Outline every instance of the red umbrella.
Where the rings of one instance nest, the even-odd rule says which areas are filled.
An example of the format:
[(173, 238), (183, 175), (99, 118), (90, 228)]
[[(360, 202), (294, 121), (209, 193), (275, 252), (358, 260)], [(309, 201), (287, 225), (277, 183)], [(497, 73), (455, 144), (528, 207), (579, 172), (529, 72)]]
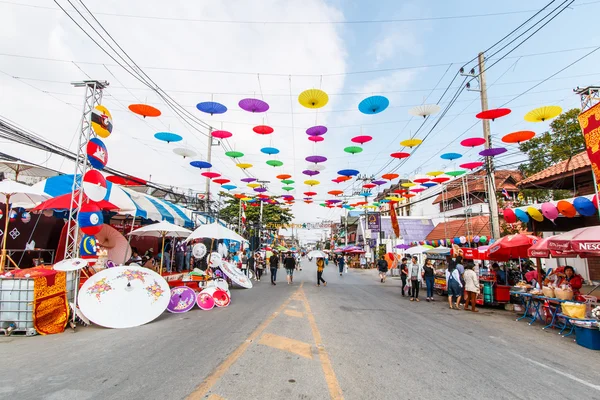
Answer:
[(555, 238), (557, 236), (550, 236), (552, 237), (545, 238), (538, 241), (534, 244), (528, 249), (528, 256), (535, 258), (548, 258), (552, 256), (558, 257), (567, 255), (566, 253), (553, 250), (549, 248), (549, 241)]
[(600, 226), (592, 226), (590, 227), (580, 228), (552, 237), (549, 241), (548, 246), (551, 250), (566, 251), (572, 251), (581, 256), (600, 256)]
[(528, 249), (534, 244), (538, 242), (541, 239), (533, 235), (519, 234), (509, 235), (501, 238), (489, 247), (489, 251), (490, 259), (494, 259), (497, 256), (508, 256), (511, 258), (524, 258), (528, 257)]
[[(65, 210), (74, 208), (74, 203), (71, 203), (71, 192), (63, 195), (52, 198), (43, 202), (33, 209), (34, 211), (51, 210), (49, 209), (60, 210)], [(96, 203), (100, 209), (105, 210), (116, 210), (120, 208), (107, 201), (103, 200)], [(89, 201), (87, 197), (84, 193), (82, 200), (84, 203)], [(78, 199), (78, 195), (76, 192), (76, 199)]]

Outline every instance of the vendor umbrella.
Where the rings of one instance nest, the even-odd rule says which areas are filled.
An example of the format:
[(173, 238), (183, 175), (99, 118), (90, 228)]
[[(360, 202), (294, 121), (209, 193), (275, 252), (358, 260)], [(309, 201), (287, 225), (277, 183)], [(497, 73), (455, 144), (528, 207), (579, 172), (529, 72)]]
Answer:
[(185, 228), (173, 224), (166, 221), (161, 222), (144, 226), (129, 233), (129, 235), (155, 237), (162, 238), (161, 253), (161, 259), (159, 273), (162, 274), (164, 254), (165, 237), (188, 237), (191, 233), (191, 231)]
[(524, 258), (528, 257), (527, 250), (541, 239), (535, 236), (524, 234), (517, 234), (505, 236), (499, 239), (490, 246), (489, 251), (490, 259), (494, 259), (495, 256), (507, 256), (510, 258)]
[[(70, 193), (69, 193), (52, 198), (41, 203), (34, 208), (33, 207), (33, 211), (54, 210), (69, 210), (75, 208), (76, 199), (79, 199), (79, 193), (80, 192), (76, 191), (74, 196)], [(120, 208), (106, 200), (102, 200), (94, 203), (101, 209), (107, 211), (117, 210)], [(87, 203), (89, 200), (84, 192), (82, 199), (82, 203)], [(75, 200), (72, 203), (71, 200)]]
[(18, 181), (19, 176), (38, 177), (51, 177), (59, 174), (58, 173), (50, 169), (44, 167), (38, 166), (21, 161), (0, 160), (0, 173), (15, 173), (15, 181)]
[(600, 226), (591, 226), (573, 230), (562, 234), (557, 235), (551, 238), (548, 243), (548, 247), (552, 250), (567, 251), (572, 251), (579, 255), (587, 256), (592, 255), (596, 257), (600, 255)]

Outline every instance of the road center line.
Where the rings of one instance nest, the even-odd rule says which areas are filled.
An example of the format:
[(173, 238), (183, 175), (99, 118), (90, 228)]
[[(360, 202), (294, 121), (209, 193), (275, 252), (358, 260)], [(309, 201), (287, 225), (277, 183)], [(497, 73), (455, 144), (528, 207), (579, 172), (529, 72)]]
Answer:
[(299, 288), (272, 314), (260, 324), (240, 346), (235, 350), (219, 365), (216, 368), (187, 398), (189, 400), (201, 400), (217, 382), (244, 353), (253, 341), (254, 342), (258, 338), (269, 325), (287, 306), (294, 298), (298, 294), (302, 291), (302, 287), (303, 283), (301, 283)]
[(565, 372), (563, 372), (554, 368), (539, 362), (522, 356), (518, 354), (512, 353), (525, 360), (538, 366), (549, 370), (557, 374), (561, 375), (577, 382), (600, 392), (600, 386), (591, 383)]

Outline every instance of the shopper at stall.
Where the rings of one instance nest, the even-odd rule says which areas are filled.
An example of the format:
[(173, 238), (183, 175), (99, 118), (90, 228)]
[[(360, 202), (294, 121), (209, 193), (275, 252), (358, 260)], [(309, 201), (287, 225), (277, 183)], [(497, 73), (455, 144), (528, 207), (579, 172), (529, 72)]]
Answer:
[(474, 266), (472, 262), (470, 262), (465, 265), (465, 272), (463, 276), (465, 283), (465, 291), (466, 301), (464, 306), (464, 310), (468, 311), (469, 303), (471, 304), (471, 312), (479, 312), (476, 308), (476, 302), (477, 296), (480, 292), (480, 287), (479, 280), (477, 274), (474, 270)]
[(316, 259), (317, 269), (317, 286), (319, 287), (322, 281), (325, 287), (326, 285), (327, 287), (327, 283), (322, 277), (325, 265), (325, 260), (322, 258), (318, 258)]
[(183, 270), (185, 261), (185, 253), (187, 249), (187, 246), (183, 239), (181, 239), (176, 243), (175, 250), (176, 271), (180, 273)]
[(501, 270), (499, 264), (495, 262), (492, 265), (492, 270), (496, 278), (496, 282), (501, 285), (505, 285), (506, 283), (506, 275), (505, 271)]
[(400, 273), (402, 284), (402, 289), (401, 289), (403, 298), (405, 295), (405, 289), (407, 286), (408, 268), (408, 264), (407, 266), (408, 259), (404, 257), (401, 261), (400, 269)]
[(423, 267), (418, 261), (418, 257), (413, 255), (412, 259), (412, 263), (409, 269), (409, 274), (411, 282), (411, 296), (410, 301), (415, 301), (419, 302), (419, 290), (420, 284), (423, 278), (424, 270), (423, 272)]
[(388, 270), (388, 264), (386, 260), (385, 261), (385, 256), (382, 254), (377, 262), (377, 265), (379, 273), (380, 281), (381, 283), (385, 283), (386, 279), (386, 275)]
[[(458, 310), (461, 298), (463, 288), (460, 279), (459, 273), (456, 267), (456, 263), (450, 263), (445, 273), (446, 277), (448, 296), (448, 300), (449, 308)], [(455, 308), (453, 305), (453, 298), (456, 298), (456, 303)]]
[(565, 266), (563, 273), (557, 272), (557, 276), (560, 278), (557, 281), (557, 288), (564, 284), (568, 284), (571, 288), (575, 296), (581, 295), (579, 291), (583, 284), (583, 279), (580, 274), (576, 274), (574, 268), (571, 266)]
[(292, 254), (293, 253), (288, 252), (285, 257), (283, 261), (284, 267), (286, 271), (287, 281), (288, 285), (291, 285), (293, 282), (293, 274), (296, 267), (296, 262)]
[(269, 259), (269, 263), (271, 278), (271, 283), (272, 285), (276, 285), (277, 270), (279, 266), (279, 257), (276, 252), (273, 252)]
[(434, 282), (435, 278), (435, 270), (432, 259), (426, 259), (425, 264), (423, 268), (424, 274), (424, 278), (426, 286), (427, 297), (426, 302), (433, 301)]

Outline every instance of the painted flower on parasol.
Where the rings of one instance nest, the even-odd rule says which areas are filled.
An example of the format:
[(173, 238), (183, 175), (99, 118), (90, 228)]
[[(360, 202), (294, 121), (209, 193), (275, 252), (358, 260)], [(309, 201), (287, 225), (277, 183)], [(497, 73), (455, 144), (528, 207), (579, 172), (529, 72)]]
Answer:
[(479, 155), (486, 157), (493, 157), (504, 153), (508, 150), (505, 148), (499, 147), (497, 148), (489, 148), (479, 152)]
[(243, 99), (238, 103), (239, 107), (246, 111), (254, 113), (259, 113), (266, 112), (269, 108), (269, 104), (259, 99), (251, 98), (247, 98)]
[(212, 166), (212, 164), (205, 161), (193, 161), (189, 163), (191, 164), (190, 165), (196, 168), (202, 169), (211, 168)]
[(128, 106), (129, 110), (136, 114), (143, 116), (144, 118), (149, 117), (157, 117), (161, 115), (161, 111), (158, 109), (152, 106), (145, 104), (132, 104)]
[(219, 139), (226, 139), (232, 137), (233, 135), (231, 132), (223, 130), (216, 130), (212, 132), (211, 135), (212, 136)]
[(554, 118), (561, 114), (562, 108), (558, 106), (543, 106), (545, 107), (540, 107), (530, 111), (525, 115), (524, 119), (529, 122), (543, 122), (550, 119)]
[(273, 167), (279, 167), (283, 165), (283, 162), (279, 160), (269, 160), (265, 162), (267, 163), (266, 164)]
[(244, 156), (244, 153), (237, 151), (229, 151), (225, 152), (225, 155), (232, 158), (237, 159), (235, 158), (240, 158)]
[(361, 113), (370, 115), (377, 114), (385, 110), (389, 105), (389, 101), (386, 97), (382, 96), (371, 96), (364, 99), (359, 103), (358, 108)]
[(197, 153), (194, 151), (190, 149), (186, 148), (176, 148), (172, 151), (176, 154), (184, 158), (192, 157), (196, 156)]
[(462, 157), (462, 154), (451, 152), (449, 153), (444, 153), (439, 157), (445, 160), (449, 160), (452, 161)]
[(485, 138), (479, 137), (471, 137), (473, 138), (468, 138), (461, 141), (460, 144), (465, 147), (473, 147), (471, 148), (485, 144), (486, 141)]
[(338, 174), (342, 176), (348, 177), (355, 176), (359, 174), (359, 172), (358, 170), (350, 169), (345, 169), (338, 171)]
[(328, 95), (324, 91), (317, 89), (311, 89), (303, 91), (299, 96), (298, 100), (301, 105), (305, 107), (314, 109), (323, 107), (327, 104), (329, 99)]
[(318, 125), (320, 126), (315, 126), (311, 127), (306, 130), (306, 134), (310, 136), (319, 136), (323, 135), (327, 132), (327, 128), (324, 126), (322, 126)]
[(460, 167), (466, 169), (473, 170), (482, 166), (485, 163), (478, 161), (474, 162), (469, 162), (461, 164), (460, 163)]
[(501, 138), (502, 142), (507, 143), (519, 143), (524, 142), (531, 139), (535, 136), (535, 132), (531, 131), (518, 131), (507, 134)]
[(408, 139), (400, 142), (401, 147), (402, 146), (411, 148), (419, 145), (424, 141), (420, 139), (412, 138), (414, 139)]
[(476, 113), (476, 118), (484, 120), (490, 120), (494, 121), (496, 119), (507, 115), (511, 113), (511, 110), (507, 108), (499, 108), (495, 109), (491, 109), (483, 111), (477, 114)]
[(344, 151), (351, 154), (357, 154), (363, 151), (363, 148), (358, 146), (351, 146), (344, 148)]
[(212, 101), (208, 101), (210, 102), (202, 102), (197, 104), (196, 107), (199, 111), (212, 115), (217, 114), (222, 114), (226, 112), (228, 108), (224, 105), (220, 103)]
[(409, 110), (409, 114), (413, 115), (414, 116), (420, 116), (424, 118), (425, 118), (430, 115), (435, 114), (440, 111), (440, 107), (436, 104), (424, 104), (426, 105), (422, 105), (414, 107)]
[(183, 138), (179, 135), (174, 133), (168, 132), (159, 132), (155, 134), (154, 135), (155, 138), (161, 141), (164, 141), (168, 143), (181, 141)]
[(396, 153), (391, 153), (391, 155), (389, 155), (393, 158), (400, 159), (408, 158), (410, 155), (409, 153), (405, 152), (394, 152)]
[(274, 132), (274, 129), (271, 127), (267, 125), (258, 125), (253, 128), (253, 131), (258, 134), (262, 135), (266, 135), (270, 134)]

